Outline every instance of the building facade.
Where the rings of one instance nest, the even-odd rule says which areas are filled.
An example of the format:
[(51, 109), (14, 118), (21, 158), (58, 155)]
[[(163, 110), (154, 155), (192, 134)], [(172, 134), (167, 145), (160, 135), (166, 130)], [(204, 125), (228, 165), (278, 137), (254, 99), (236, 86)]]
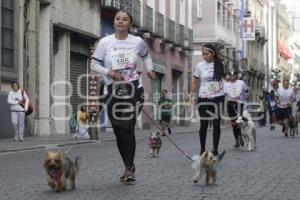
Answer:
[[(12, 80), (18, 80), (22, 88), (26, 90), (34, 107), (34, 113), (26, 119), (26, 126), (28, 130), (28, 135), (70, 134), (69, 122), (71, 115), (78, 110), (81, 104), (89, 102), (89, 97), (91, 90), (91, 82), (87, 77), (89, 73), (88, 61), (91, 51), (98, 39), (113, 32), (113, 17), (118, 9), (126, 9), (132, 13), (135, 22), (131, 32), (142, 37), (148, 46), (153, 59), (154, 67), (158, 77), (155, 81), (147, 79), (145, 73), (143, 83), (145, 90), (145, 100), (150, 104), (157, 104), (162, 89), (167, 89), (173, 94), (173, 98), (180, 103), (183, 99), (183, 94), (187, 94), (191, 75), (191, 69), (190, 54), (192, 50), (193, 40), (191, 5), (192, 0), (108, 0), (104, 1), (99, 0), (1, 0), (1, 7), (1, 34), (1, 52), (0, 56), (1, 66), (0, 74), (1, 92), (1, 111), (3, 110), (3, 120), (0, 127), (1, 137), (13, 137), (13, 132), (10, 126), (10, 114), (6, 99)], [(149, 113), (154, 120), (159, 120), (159, 115), (156, 106), (144, 106), (145, 111)], [(149, 120), (143, 115), (140, 121), (141, 127), (149, 127)], [(181, 109), (179, 115), (184, 114)]]
[[(2, 22), (2, 27), (1, 31), (2, 41), (9, 41), (1, 44), (1, 92), (5, 99), (10, 88), (10, 82), (13, 80), (18, 80), (23, 88), (26, 90), (34, 107), (34, 113), (27, 120), (27, 126), (31, 135), (65, 134), (70, 132), (69, 125), (69, 119), (72, 113), (77, 109), (77, 105), (87, 101), (87, 83), (86, 78), (79, 76), (87, 73), (87, 59), (90, 48), (100, 36), (99, 26), (100, 22), (100, 8), (97, 3), (87, 0), (33, 0), (29, 1), (21, 0), (3, 0), (1, 3), (1, 16), (6, 18)], [(13, 131), (8, 137), (13, 136)]]
[(238, 23), (239, 23), (239, 17), (240, 1), (215, 0), (211, 1), (197, 0), (193, 2), (193, 12), (195, 13), (195, 17), (193, 18), (194, 30), (194, 43), (193, 66), (194, 66), (203, 59), (201, 49), (203, 44), (208, 43), (213, 43), (219, 50), (222, 57), (226, 64), (227, 70), (231, 71), (239, 69), (239, 54), (240, 50), (239, 47), (240, 43)]
[(289, 14), (286, 7), (283, 2), (277, 0), (276, 5), (278, 11), (277, 34), (277, 68), (281, 71), (280, 82), (284, 79), (290, 80), (292, 77), (291, 75), (293, 71), (293, 66), (291, 62), (290, 63), (292, 56), (290, 49), (289, 48), (289, 40), (293, 35), (293, 28), (289, 18)]
[(241, 0), (241, 14), (242, 28), (241, 32), (245, 32), (247, 25), (244, 20), (246, 17), (252, 19), (254, 23), (254, 37), (250, 40), (246, 40), (243, 37), (243, 46), (242, 51), (241, 58), (245, 62), (242, 68), (245, 74), (245, 79), (251, 89), (250, 98), (249, 100), (254, 101), (258, 101), (260, 96), (263, 95), (265, 84), (265, 77), (267, 66), (267, 46), (266, 44), (268, 40), (266, 35), (267, 29), (267, 25), (268, 19), (267, 14), (268, 0)]

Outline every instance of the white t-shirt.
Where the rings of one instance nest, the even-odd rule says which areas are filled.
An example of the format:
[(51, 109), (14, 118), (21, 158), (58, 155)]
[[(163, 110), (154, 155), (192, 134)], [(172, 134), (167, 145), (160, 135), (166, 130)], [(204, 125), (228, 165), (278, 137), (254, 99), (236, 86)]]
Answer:
[[(16, 92), (12, 90), (10, 91), (9, 92), (7, 100), (8, 104), (12, 105), (10, 106), (10, 110), (12, 111), (16, 111), (17, 112), (24, 111), (28, 109), (29, 99), (25, 91), (23, 89), (23, 97), (22, 95), (22, 90), (20, 89)], [(24, 97), (25, 101), (25, 108), (23, 108), (20, 104), (19, 106), (19, 101), (23, 100)]]
[[(101, 63), (101, 64), (105, 69), (102, 70), (105, 75), (111, 69), (119, 71), (123, 76), (125, 81), (130, 81), (139, 80), (140, 74), (137, 68), (139, 57), (146, 57), (148, 54), (148, 49), (144, 41), (139, 37), (129, 34), (127, 38), (123, 40), (116, 39), (114, 34), (113, 34), (106, 37), (102, 38), (98, 44), (96, 49), (92, 57), (95, 60)], [(110, 84), (114, 81), (107, 76), (107, 84)]]
[(276, 105), (281, 108), (286, 108), (284, 107), (290, 106), (295, 97), (294, 94), (293, 89), (289, 88), (288, 89), (280, 88), (277, 90), (277, 96), (279, 100), (278, 104)]
[(224, 85), (224, 93), (226, 94), (228, 101), (232, 101), (240, 103), (245, 103), (245, 93), (248, 88), (248, 87), (244, 81), (242, 80), (237, 80), (234, 82), (225, 82)]
[(196, 65), (195, 70), (193, 76), (200, 79), (200, 84), (198, 96), (202, 98), (212, 98), (225, 95), (224, 94), (223, 85), (223, 80), (218, 81), (214, 81), (213, 79), (214, 71), (214, 63), (207, 63), (206, 61), (202, 61)]

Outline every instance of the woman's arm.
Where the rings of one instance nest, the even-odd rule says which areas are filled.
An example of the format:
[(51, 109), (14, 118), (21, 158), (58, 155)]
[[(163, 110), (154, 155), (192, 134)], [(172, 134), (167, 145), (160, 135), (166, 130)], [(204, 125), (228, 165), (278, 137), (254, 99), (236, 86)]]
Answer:
[(199, 79), (195, 77), (194, 77), (193, 76), (191, 87), (191, 93), (196, 93), (197, 87), (198, 89)]
[(147, 72), (147, 76), (151, 79), (155, 79), (156, 77), (156, 75), (154, 71), (153, 70), (153, 63), (150, 55), (149, 54), (148, 52), (147, 55), (143, 57), (142, 58), (143, 61), (145, 65)]

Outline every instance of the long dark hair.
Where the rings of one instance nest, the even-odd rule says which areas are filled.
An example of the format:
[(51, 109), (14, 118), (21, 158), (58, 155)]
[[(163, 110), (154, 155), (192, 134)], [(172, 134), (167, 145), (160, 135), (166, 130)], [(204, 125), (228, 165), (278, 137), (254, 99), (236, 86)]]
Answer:
[(214, 71), (213, 80), (219, 81), (223, 78), (225, 74), (224, 69), (225, 67), (223, 62), (219, 56), (216, 47), (212, 44), (208, 43), (203, 45), (203, 49), (207, 49), (208, 50), (212, 53), (214, 54)]

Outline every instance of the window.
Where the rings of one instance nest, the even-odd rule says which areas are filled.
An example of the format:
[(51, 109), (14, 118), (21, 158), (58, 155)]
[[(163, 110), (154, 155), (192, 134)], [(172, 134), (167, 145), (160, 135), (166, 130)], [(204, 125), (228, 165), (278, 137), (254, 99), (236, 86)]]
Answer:
[(202, 0), (197, 0), (197, 16), (198, 18), (202, 18)]
[(14, 4), (13, 6), (14, 1), (12, 0), (2, 0), (1, 9), (1, 59), (1, 66), (8, 67), (13, 67), (14, 65), (14, 14)]

